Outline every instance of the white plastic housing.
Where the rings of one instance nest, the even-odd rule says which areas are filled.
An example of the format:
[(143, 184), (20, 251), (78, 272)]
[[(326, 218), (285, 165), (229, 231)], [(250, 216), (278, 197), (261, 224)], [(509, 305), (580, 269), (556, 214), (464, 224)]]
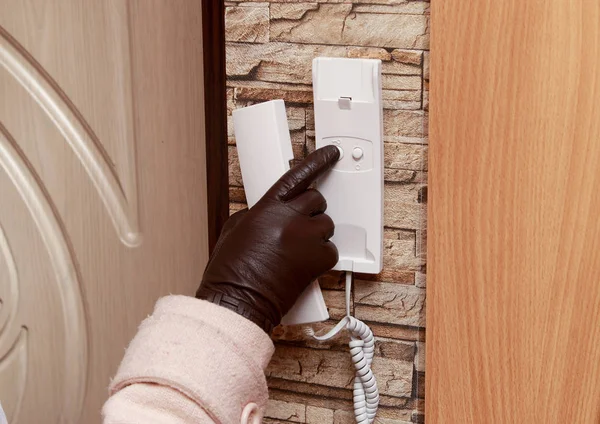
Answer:
[[(290, 168), (289, 161), (293, 159), (293, 153), (284, 103), (284, 100), (273, 100), (233, 111), (233, 123), (239, 160), (248, 207), (252, 207), (277, 180)], [(282, 318), (282, 323), (287, 325), (312, 323), (326, 320), (330, 317), (319, 285), (316, 280), (305, 290), (291, 310)]]
[(317, 148), (332, 144), (337, 146), (344, 154), (329, 173), (318, 182), (318, 188), (327, 200), (327, 213), (335, 222), (335, 234), (332, 239), (339, 251), (339, 261), (334, 269), (375, 274), (382, 270), (383, 230), (383, 114), (381, 96), (381, 61), (372, 59), (316, 58), (313, 62), (314, 113)]

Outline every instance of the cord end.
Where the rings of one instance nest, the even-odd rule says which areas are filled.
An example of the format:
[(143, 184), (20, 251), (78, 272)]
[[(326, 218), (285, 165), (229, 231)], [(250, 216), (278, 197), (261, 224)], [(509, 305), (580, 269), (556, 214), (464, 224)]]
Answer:
[(310, 338), (314, 338), (315, 334), (314, 330), (313, 328), (309, 326), (305, 326), (302, 330), (305, 337)]

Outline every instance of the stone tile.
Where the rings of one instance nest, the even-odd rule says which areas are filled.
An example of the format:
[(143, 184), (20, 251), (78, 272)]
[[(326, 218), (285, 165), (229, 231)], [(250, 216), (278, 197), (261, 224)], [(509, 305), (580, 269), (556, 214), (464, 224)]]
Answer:
[(269, 398), (265, 412), (265, 417), (284, 420), (291, 422), (306, 423), (306, 406), (302, 404), (281, 401), (270, 399)]
[(421, 109), (422, 97), (421, 91), (415, 90), (382, 90), (383, 108), (386, 109), (409, 110), (416, 110)]
[(352, 366), (349, 355), (339, 351), (323, 351), (312, 349), (281, 345), (277, 345), (275, 353), (267, 369), (267, 376), (339, 388), (349, 388), (350, 384), (353, 379)]
[(295, 159), (300, 160), (305, 157), (305, 148), (306, 140), (305, 131), (301, 130), (297, 131), (290, 130), (290, 135), (292, 146), (293, 154)]
[(306, 129), (309, 130), (313, 130), (315, 129), (314, 118), (314, 109), (310, 107), (306, 109)]
[(426, 219), (426, 208), (423, 204), (402, 202), (390, 200), (384, 200), (384, 224), (386, 227), (407, 229), (417, 230), (423, 227)]
[[(413, 49), (423, 49), (427, 48), (429, 41), (427, 17), (423, 15), (378, 13), (373, 13), (369, 11), (355, 12), (352, 4), (343, 3), (335, 4), (327, 4), (319, 3), (318, 8), (307, 11), (299, 19), (271, 19), (270, 26), (270, 39), (274, 41), (285, 41), (310, 44), (349, 45), (385, 47)], [(279, 4), (280, 8), (285, 9), (290, 5), (284, 4)], [(271, 4), (271, 13), (276, 5)], [(408, 6), (414, 2), (406, 2)], [(369, 27), (369, 31), (364, 30)]]
[(376, 337), (383, 337), (408, 341), (425, 341), (425, 332), (424, 328), (410, 327), (385, 323), (370, 322), (369, 325)]
[(394, 169), (404, 169), (416, 171), (427, 171), (428, 162), (428, 146), (416, 144), (392, 143), (384, 143), (384, 167)]
[[(255, 44), (231, 43), (227, 47), (227, 58), (226, 69), (232, 85), (236, 83), (230, 78), (247, 78), (251, 76), (256, 80), (269, 82), (312, 85), (312, 59), (319, 56), (336, 57), (370, 57), (380, 55), (378, 49), (374, 52), (366, 47), (361, 50), (357, 48), (350, 49), (340, 46), (327, 46), (281, 43)], [(421, 90), (421, 66), (408, 63), (402, 63), (394, 61), (383, 62), (383, 88), (395, 90)], [(421, 101), (421, 95), (419, 94), (406, 100)]]
[(233, 88), (227, 88), (226, 91), (226, 96), (227, 104), (226, 102), (227, 111), (227, 115), (231, 115), (232, 111), (237, 107), (235, 102), (234, 99), (234, 92)]
[(424, 327), (425, 323), (425, 291), (414, 286), (405, 285), (390, 283), (382, 283), (362, 281), (355, 285), (355, 313), (357, 318), (362, 320), (418, 327)]
[(240, 99), (250, 99), (256, 101), (267, 101), (275, 99), (283, 99), (286, 103), (305, 104), (311, 104), (313, 101), (313, 95), (311, 90), (301, 87), (290, 87), (289, 89), (273, 88), (247, 87), (239, 87), (235, 89), (236, 97)]
[(414, 424), (424, 424), (425, 422), (425, 416), (423, 412), (419, 411), (414, 411), (411, 418), (411, 422)]
[[(262, 81), (312, 85), (312, 60), (316, 57), (322, 56), (333, 57), (349, 57), (380, 58), (390, 54), (385, 49), (321, 45), (281, 43), (254, 44), (239, 43), (229, 43), (226, 52), (226, 71), (232, 83), (231, 78), (252, 78)], [(384, 88), (401, 89), (420, 90), (422, 84), (420, 80), (422, 72), (420, 64), (415, 64), (408, 61), (406, 63), (388, 60), (383, 62), (382, 71), (387, 79), (384, 83)]]
[(323, 275), (318, 279), (322, 289), (339, 290), (344, 290), (345, 285), (343, 279), (344, 281), (343, 273), (339, 271), (329, 271)]
[[(343, 389), (288, 380), (273, 377), (268, 379), (270, 394), (278, 400), (282, 400), (299, 402), (334, 410), (343, 410), (350, 411), (353, 409), (352, 400), (352, 392), (348, 389)], [(410, 416), (419, 402), (425, 402), (421, 399), (389, 396), (380, 393), (380, 416), (403, 419)]]
[(415, 360), (415, 357), (417, 350), (415, 343), (395, 340), (378, 338), (376, 346), (376, 355), (392, 359), (397, 359), (407, 361)]
[(232, 117), (230, 114), (228, 117), (227, 115), (227, 134), (228, 138), (233, 138), (234, 140), (234, 127)]
[(357, 0), (352, 12), (359, 13), (384, 14), (400, 15), (403, 14), (414, 14), (421, 15), (429, 13), (430, 3), (426, 1), (409, 1), (399, 2), (393, 5), (377, 4), (365, 4), (361, 0)]
[(425, 51), (423, 57), (423, 77), (426, 81), (430, 79), (430, 53), (429, 51)]
[[(289, 346), (278, 345), (272, 360), (267, 369), (267, 376), (332, 387), (350, 389), (354, 378), (353, 366), (348, 352), (336, 351), (325, 351)], [(412, 386), (413, 362), (378, 357), (373, 363), (372, 368), (378, 380), (379, 389), (382, 394), (394, 397), (410, 397)]]
[[(428, 18), (422, 15), (400, 15), (386, 14), (356, 13), (347, 20), (342, 35), (342, 39), (343, 43), (362, 45), (379, 46), (393, 48), (424, 49), (428, 47), (429, 43), (428, 24)], [(364, 28), (369, 28), (369, 31), (365, 33)]]
[[(417, 203), (419, 198), (419, 194), (424, 184), (418, 183), (413, 184), (388, 184), (384, 185), (384, 200), (386, 201), (398, 203)], [(412, 238), (413, 247), (416, 247), (415, 243), (415, 231), (406, 232), (408, 231), (401, 231), (402, 236), (406, 238), (406, 234), (410, 234)], [(395, 229), (399, 227), (391, 227)], [(416, 248), (414, 250), (416, 253)]]
[[(428, 200), (428, 187), (426, 186), (422, 186), (424, 187), (421, 187), (419, 192), (418, 201), (420, 203), (426, 204)], [(422, 235), (423, 239), (426, 239), (426, 235)], [(422, 230), (426, 230), (426, 226), (422, 228)], [(419, 240), (416, 241), (419, 243)]]
[(427, 254), (427, 234), (426, 221), (424, 221), (424, 228), (417, 230), (417, 239), (416, 250), (417, 256), (419, 256), (423, 258), (426, 258)]
[(392, 55), (384, 48), (370, 47), (348, 47), (347, 52), (347, 57), (352, 58), (379, 59), (383, 61), (389, 61), (392, 59)]
[[(385, 109), (396, 110), (420, 110), (422, 105), (422, 101), (399, 101), (383, 100), (383, 106)], [(420, 93), (419, 91), (414, 93)]]
[[(273, 399), (304, 404), (308, 407), (312, 407), (326, 409), (334, 411), (338, 409), (343, 409), (352, 410), (351, 397), (348, 397), (349, 392), (343, 389), (333, 389), (322, 386), (316, 386), (314, 392), (306, 392), (303, 390), (293, 390), (281, 389), (273, 387), (269, 387), (269, 397)], [(273, 379), (278, 381), (278, 384), (286, 384), (286, 388), (308, 386), (303, 383), (299, 383), (288, 381)], [(400, 398), (393, 399), (397, 402), (401, 400)], [(410, 405), (415, 405), (413, 400)], [(308, 420), (308, 409), (307, 411), (307, 422)]]
[(384, 171), (384, 182), (407, 183), (414, 183), (417, 177), (418, 171), (407, 170), (399, 169), (389, 169), (385, 168)]
[[(271, 392), (274, 390), (281, 390), (288, 395), (292, 394), (310, 396), (310, 400), (319, 399), (318, 406), (334, 409), (339, 400), (345, 400), (346, 404), (349, 409), (352, 407), (352, 393), (349, 389), (318, 385), (288, 379), (284, 379), (275, 377), (267, 377), (268, 385)], [(400, 398), (393, 398), (392, 399), (397, 400)]]
[(237, 153), (237, 149), (233, 146), (228, 146), (228, 162), (229, 182), (230, 186), (243, 187), (242, 177), (241, 172), (239, 161)]
[(428, 51), (424, 52), (423, 69), (424, 86), (423, 91), (423, 109), (427, 111), (429, 110), (429, 94), (430, 64), (430, 55)]
[(418, 183), (422, 183), (427, 181), (427, 173), (413, 170), (396, 169), (388, 168), (384, 168), (384, 178), (385, 182), (398, 183), (403, 184)]
[(423, 372), (415, 372), (416, 375), (413, 383), (415, 387), (414, 390), (416, 397), (423, 399), (425, 398), (425, 373)]
[[(384, 134), (384, 142), (389, 143), (395, 143), (418, 144), (428, 145), (428, 140), (426, 135), (419, 137), (413, 137), (394, 135), (388, 135)], [(384, 132), (385, 134), (385, 127)]]
[(306, 109), (301, 107), (286, 106), (286, 111), (288, 122), (289, 130), (292, 131), (303, 130), (306, 126)]
[(292, 4), (281, 3), (272, 5), (272, 15), (270, 29), (270, 36), (273, 41), (281, 41), (298, 42), (307, 44), (311, 43), (324, 44), (350, 44), (341, 42), (342, 36), (342, 30), (345, 20), (352, 11), (352, 4), (316, 4), (315, 8), (305, 13), (300, 17), (296, 19), (277, 19), (276, 16), (287, 15), (286, 11), (292, 8)]
[(413, 399), (414, 403), (414, 405), (413, 409), (416, 411), (424, 411), (425, 409), (425, 403), (424, 399)]
[(240, 210), (247, 208), (247, 204), (243, 203), (235, 203), (231, 202), (229, 206), (229, 212), (230, 216)]
[(254, 44), (230, 43), (226, 49), (226, 72), (229, 77), (247, 77), (251, 76), (255, 79), (265, 81), (312, 85), (312, 59), (319, 56), (336, 57), (346, 57), (348, 49), (344, 46), (326, 46), (283, 43)]
[(421, 66), (409, 63), (405, 63), (394, 61), (387, 62), (382, 62), (382, 74), (405, 75), (415, 75), (422, 76), (422, 71)]
[(384, 110), (383, 114), (384, 124), (384, 136), (422, 137), (425, 137), (427, 133), (427, 125), (426, 116), (423, 111)]
[(414, 272), (409, 270), (403, 269), (388, 269), (384, 268), (379, 274), (368, 274), (356, 273), (354, 278), (366, 281), (386, 281), (393, 282), (399, 284), (406, 284), (413, 285), (415, 281), (414, 278)]
[(417, 271), (425, 264), (425, 259), (415, 255), (415, 243), (414, 238), (411, 240), (384, 240), (383, 245), (383, 265), (385, 269), (389, 271), (391, 270), (406, 271), (406, 270)]
[(420, 92), (413, 90), (392, 90), (382, 89), (382, 98), (385, 102), (386, 100), (397, 101), (416, 101), (414, 102), (420, 101)]
[(306, 424), (333, 424), (334, 420), (334, 411), (330, 409), (312, 406), (306, 406)]
[(245, 193), (243, 187), (230, 186), (229, 189), (229, 198), (230, 202), (241, 203), (246, 203), (246, 198)]
[(314, 130), (307, 130), (306, 133), (306, 137), (307, 152), (309, 153), (315, 150), (316, 147), (315, 132)]
[(342, 319), (346, 314), (345, 291), (329, 290), (322, 290), (323, 296), (329, 312), (330, 318), (336, 320)]
[(312, 85), (308, 85), (291, 83), (281, 83), (256, 80), (231, 78), (227, 80), (227, 87), (230, 87), (234, 89), (234, 98), (238, 107), (241, 106), (251, 105), (259, 102), (259, 101), (242, 97), (239, 97), (237, 92), (242, 88), (260, 88), (278, 90), (283, 91), (304, 90), (312, 91)]
[(422, 288), (426, 288), (426, 273), (421, 272), (417, 272), (416, 274), (415, 272), (415, 285), (418, 287)]
[(425, 362), (426, 358), (425, 349), (425, 343), (421, 342), (417, 342), (416, 345), (416, 349), (417, 353), (415, 357), (415, 369), (420, 372), (424, 372), (425, 370)]
[(334, 414), (334, 424), (355, 424), (356, 422), (355, 416), (353, 412), (351, 411), (340, 410), (336, 410)]
[(272, 3), (270, 10), (270, 19), (273, 20), (283, 19), (288, 20), (299, 20), (304, 18), (306, 14), (310, 11), (318, 10), (319, 6), (317, 3), (307, 3), (303, 2), (301, 3)]
[(382, 77), (382, 85), (383, 89), (392, 90), (408, 90), (417, 91), (421, 90), (422, 84), (422, 80), (420, 76), (414, 75), (388, 75), (384, 74)]
[[(383, 280), (381, 273), (375, 278), (366, 278), (370, 281), (387, 281), (404, 284), (414, 284), (415, 280), (414, 273), (421, 270), (425, 262), (424, 258), (417, 255), (415, 249), (415, 239), (417, 231), (409, 230), (385, 228), (384, 232), (383, 249), (384, 272), (391, 272), (395, 271), (399, 274), (408, 272), (408, 276), (401, 279), (393, 279)], [(358, 278), (363, 280), (362, 273)]]
[(257, 43), (264, 43), (268, 42), (269, 32), (269, 8), (267, 4), (266, 6), (250, 7), (227, 7), (225, 11), (225, 35), (226, 41), (231, 41)]
[(399, 229), (384, 228), (383, 235), (383, 239), (386, 240), (398, 240), (405, 239), (410, 241), (411, 238), (414, 237), (414, 233), (411, 231), (407, 231)]
[(424, 55), (426, 52), (412, 50), (394, 49), (391, 53), (391, 58), (396, 62), (418, 66), (420, 67), (423, 61)]

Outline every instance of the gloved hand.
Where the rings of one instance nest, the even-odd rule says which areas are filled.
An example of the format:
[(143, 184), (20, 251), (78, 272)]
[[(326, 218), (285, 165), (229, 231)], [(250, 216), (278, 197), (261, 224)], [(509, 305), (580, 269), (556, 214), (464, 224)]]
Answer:
[(329, 240), (334, 234), (334, 222), (325, 214), (326, 200), (318, 191), (308, 188), (312, 183), (332, 167), (339, 157), (339, 150), (334, 146), (326, 146), (308, 155), (305, 160), (282, 176), (250, 210), (243, 210), (232, 215), (226, 223), (206, 268), (201, 285), (195, 296), (230, 308), (256, 323), (268, 333), (278, 324), (310, 282), (334, 266), (338, 259), (337, 249)]

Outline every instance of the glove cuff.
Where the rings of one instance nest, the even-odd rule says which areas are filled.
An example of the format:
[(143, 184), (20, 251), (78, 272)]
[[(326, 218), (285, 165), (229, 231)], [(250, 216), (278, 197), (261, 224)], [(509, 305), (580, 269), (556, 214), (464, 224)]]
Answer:
[(268, 317), (257, 311), (255, 307), (244, 301), (213, 290), (209, 288), (200, 287), (200, 288), (196, 294), (196, 298), (202, 299), (231, 310), (246, 318), (261, 328), (269, 335), (270, 335), (275, 326), (272, 321)]

